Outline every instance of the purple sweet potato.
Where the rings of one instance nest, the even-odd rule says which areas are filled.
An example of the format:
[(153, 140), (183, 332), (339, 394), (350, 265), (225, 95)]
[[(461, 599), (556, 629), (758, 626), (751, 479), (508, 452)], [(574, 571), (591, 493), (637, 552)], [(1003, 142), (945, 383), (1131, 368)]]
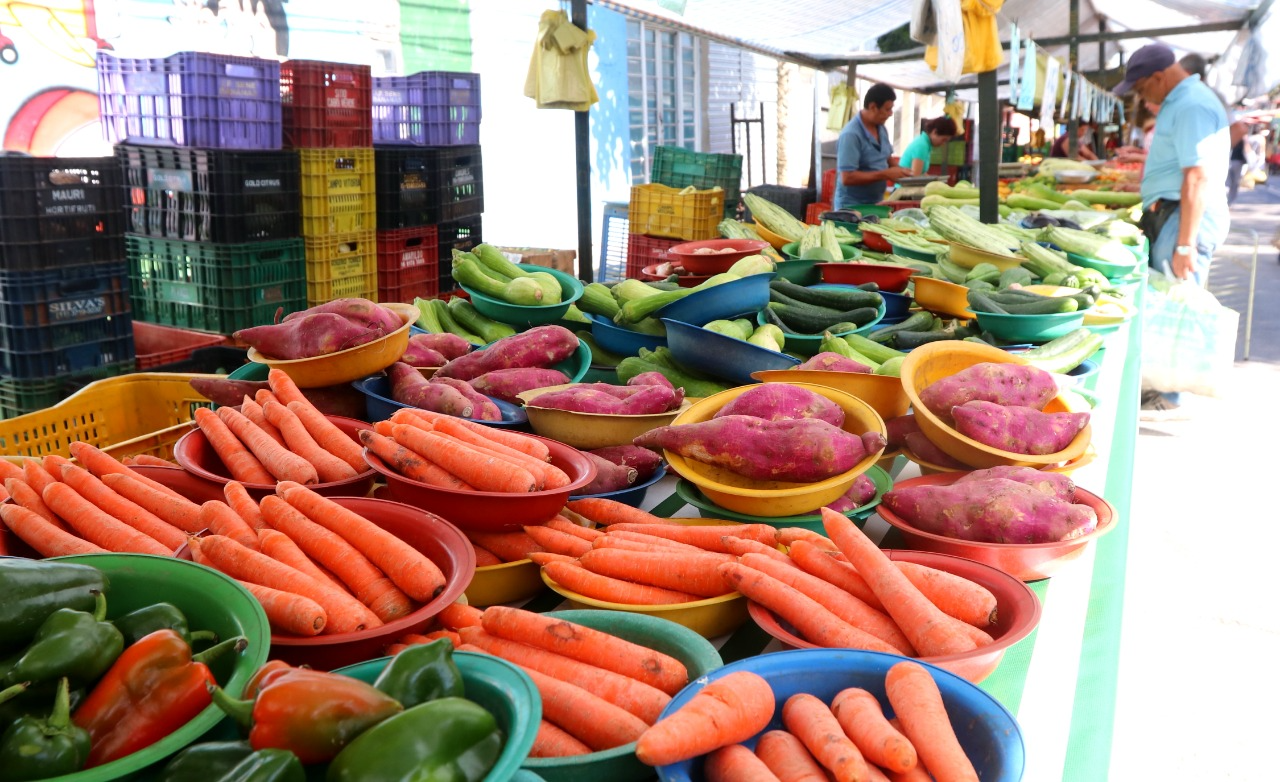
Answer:
[(575, 387), (548, 392), (540, 395), (528, 403), (535, 407), (563, 410), (574, 412), (602, 414), (617, 414), (624, 400), (598, 389), (583, 387)]
[(683, 389), (677, 390), (661, 385), (640, 386), (638, 393), (633, 394), (622, 400), (619, 412), (625, 415), (641, 415), (665, 413), (679, 407), (683, 399)]
[(476, 350), (449, 361), (436, 375), (442, 377), (452, 377), (468, 381), (495, 370), (530, 368), (548, 368), (571, 357), (580, 345), (579, 340), (571, 331), (559, 326), (549, 325), (537, 327), (502, 339), (482, 350)]
[(862, 373), (873, 373), (872, 368), (854, 360), (833, 352), (823, 352), (815, 355), (793, 369), (800, 370), (835, 371)]
[(886, 421), (887, 442), (890, 449), (900, 449), (906, 442), (906, 435), (912, 432), (917, 432), (921, 431), (913, 414), (906, 414)]
[(439, 367), (444, 365), (448, 360), (444, 355), (434, 349), (419, 342), (415, 342), (417, 336), (426, 336), (424, 335), (414, 335), (410, 340), (408, 345), (399, 360), (415, 367)]
[(764, 383), (751, 388), (726, 404), (716, 413), (715, 417), (746, 415), (770, 421), (813, 418), (824, 421), (837, 428), (843, 425), (845, 418), (844, 410), (834, 402), (809, 389), (783, 383)]
[(473, 345), (458, 335), (450, 333), (427, 333), (423, 334), (415, 334), (410, 337), (410, 343), (417, 343), (435, 350), (449, 360), (465, 355), (474, 349)]
[(623, 445), (594, 449), (589, 452), (594, 455), (620, 465), (637, 469), (637, 481), (642, 482), (648, 480), (659, 468), (662, 464), (662, 457), (651, 450), (634, 445)]
[(958, 432), (979, 442), (1005, 451), (1031, 455), (1042, 455), (1056, 453), (1065, 449), (1082, 429), (1089, 423), (1089, 412), (1067, 413), (1046, 413), (1030, 407), (1010, 406), (975, 400), (953, 408), (952, 413)]
[(1096, 513), (1088, 506), (1064, 502), (1025, 484), (1003, 478), (990, 478), (942, 486), (915, 486), (891, 490), (884, 495), (883, 502), (886, 507), (921, 530), (958, 539), (995, 543), (1042, 543), (1066, 540), (1087, 534), (1097, 527)]
[(252, 327), (234, 332), (233, 338), (248, 344), (269, 358), (286, 360), (322, 356), (361, 345), (385, 336), (387, 332), (380, 328), (372, 328), (358, 324), (340, 315), (332, 313), (307, 314), (278, 324)]
[(483, 421), (498, 421), (502, 420), (501, 410), (493, 400), (475, 390), (469, 383), (452, 378), (433, 378), (429, 382), (445, 384), (455, 389), (470, 401), (474, 407), (471, 418)]
[(638, 471), (634, 468), (614, 463), (596, 455), (590, 452), (582, 452), (596, 465), (597, 474), (593, 481), (578, 492), (582, 495), (602, 494), (624, 489), (634, 484), (638, 478)]
[(326, 303), (314, 306), (302, 311), (291, 313), (281, 321), (285, 323), (314, 314), (329, 313), (336, 314), (349, 320), (358, 325), (371, 329), (381, 329), (385, 335), (404, 326), (404, 320), (394, 312), (367, 299), (353, 297), (337, 299)]
[(1050, 373), (1036, 367), (1018, 364), (985, 362), (973, 365), (957, 373), (925, 387), (920, 393), (921, 402), (932, 412), (948, 420), (952, 409), (975, 400), (999, 404), (1034, 408), (1039, 411), (1058, 394), (1058, 388)]
[(675, 390), (670, 380), (660, 373), (653, 371), (640, 373), (627, 381), (626, 385), (631, 386), (662, 385)]
[(392, 399), (403, 404), (449, 415), (468, 418), (473, 417), (474, 406), (468, 399), (455, 389), (442, 383), (431, 383), (415, 368), (402, 362), (395, 362), (387, 370), (391, 385), (391, 393)]
[(921, 431), (916, 431), (905, 434), (904, 445), (911, 454), (928, 463), (943, 468), (954, 470), (965, 470), (969, 467), (952, 457), (937, 446)]
[(195, 377), (188, 381), (193, 389), (217, 405), (222, 406), (236, 406), (240, 404), (245, 396), (254, 397), (259, 390), (265, 389), (269, 390), (269, 384), (265, 381), (248, 381), (214, 377)]
[(770, 421), (748, 415), (729, 415), (698, 423), (658, 427), (635, 439), (633, 443), (642, 447), (670, 450), (690, 459), (723, 468), (753, 480), (803, 483), (823, 480), (847, 471), (869, 455), (863, 437), (849, 433), (820, 419), (808, 418)]
[(877, 488), (873, 481), (864, 474), (857, 477), (847, 492), (835, 501), (824, 507), (840, 513), (844, 513), (864, 505), (873, 500), (877, 492)]
[(508, 368), (493, 370), (468, 380), (474, 389), (485, 395), (515, 404), (523, 404), (518, 395), (522, 392), (570, 382), (568, 377), (558, 370), (539, 368)]
[(963, 483), (1002, 478), (1025, 484), (1046, 494), (1068, 503), (1075, 503), (1076, 487), (1071, 478), (1065, 474), (1041, 471), (1029, 467), (1015, 466), (999, 466), (991, 468), (973, 471), (958, 479), (955, 483)]

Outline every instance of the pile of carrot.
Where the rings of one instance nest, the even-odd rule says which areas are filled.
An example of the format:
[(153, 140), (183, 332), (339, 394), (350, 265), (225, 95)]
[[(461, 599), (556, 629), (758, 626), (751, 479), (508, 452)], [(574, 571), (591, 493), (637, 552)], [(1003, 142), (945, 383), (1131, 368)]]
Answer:
[(550, 463), (550, 454), (545, 443), (533, 437), (490, 427), (459, 418), (416, 408), (402, 408), (387, 420), (359, 433), (361, 443), (382, 460), (390, 470), (403, 477), (436, 487), (457, 491), (524, 493), (555, 489), (569, 485), (571, 479), (559, 468)]
[(369, 470), (363, 458), (361, 446), (325, 417), (303, 394), (284, 371), (272, 368), (268, 378), (269, 388), (258, 391), (255, 397), (245, 396), (239, 409), (220, 407), (216, 412), (201, 407), (195, 411), (195, 421), (233, 480), (255, 487), (273, 486), (279, 481), (291, 481), (305, 485), (352, 479)]

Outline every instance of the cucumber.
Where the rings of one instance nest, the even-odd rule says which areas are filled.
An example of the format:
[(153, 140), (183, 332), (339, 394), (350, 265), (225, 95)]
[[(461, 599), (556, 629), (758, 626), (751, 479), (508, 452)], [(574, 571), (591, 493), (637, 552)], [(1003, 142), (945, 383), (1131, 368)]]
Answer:
[(799, 333), (792, 329), (778, 317), (777, 312), (767, 307), (763, 310), (766, 322), (774, 325), (778, 327), (786, 334), (795, 334)]
[(447, 306), (449, 313), (459, 325), (489, 343), (516, 333), (515, 329), (507, 325), (490, 319), (479, 313), (471, 302), (458, 296), (448, 302)]
[(1033, 365), (1050, 372), (1066, 373), (1077, 367), (1096, 352), (1103, 344), (1104, 338), (1086, 328), (1080, 328), (1068, 334), (1020, 354), (1025, 359)]
[(1046, 301), (1040, 302), (1029, 302), (1013, 304), (1005, 304), (1004, 307), (1009, 314), (1026, 315), (1052, 314), (1074, 312), (1080, 309), (1079, 304), (1074, 297), (1048, 297)]
[(940, 331), (930, 331), (926, 332), (912, 331), (906, 331), (898, 332), (895, 336), (895, 343), (901, 350), (910, 350), (932, 342), (960, 339), (953, 328)]
[(785, 280), (775, 280), (770, 283), (771, 298), (776, 293), (798, 302), (843, 311), (867, 307), (878, 308), (883, 299), (877, 292), (856, 288), (809, 288), (797, 285)]
[(874, 331), (868, 336), (873, 341), (883, 344), (891, 340), (895, 334), (901, 331), (909, 331), (914, 330), (919, 331), (929, 329), (935, 321), (934, 316), (929, 313), (921, 311), (913, 314), (899, 323)]
[(970, 290), (967, 297), (969, 307), (976, 312), (980, 312), (1000, 314), (1008, 314), (1009, 310), (1005, 308), (1002, 304), (998, 303), (989, 295), (983, 291), (975, 290)]
[(905, 354), (887, 347), (875, 341), (857, 334), (851, 334), (844, 337), (845, 341), (857, 351), (877, 362), (884, 363), (895, 358), (904, 358)]
[(447, 305), (443, 300), (435, 299), (432, 303), (436, 316), (445, 332), (457, 335), (478, 346), (488, 344), (483, 338), (462, 327), (453, 317)]

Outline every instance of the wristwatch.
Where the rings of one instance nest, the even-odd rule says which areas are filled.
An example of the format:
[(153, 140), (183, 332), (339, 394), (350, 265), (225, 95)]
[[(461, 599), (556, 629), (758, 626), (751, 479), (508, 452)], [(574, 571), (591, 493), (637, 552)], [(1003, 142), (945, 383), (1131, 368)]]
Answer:
[(1185, 255), (1190, 256), (1193, 252), (1193, 247), (1189, 245), (1177, 245), (1174, 249), (1174, 255)]

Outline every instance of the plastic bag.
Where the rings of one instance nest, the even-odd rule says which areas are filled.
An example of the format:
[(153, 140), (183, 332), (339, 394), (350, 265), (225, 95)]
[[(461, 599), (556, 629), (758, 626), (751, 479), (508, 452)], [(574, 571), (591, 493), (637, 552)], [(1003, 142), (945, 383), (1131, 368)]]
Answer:
[(535, 99), (538, 108), (555, 108), (587, 111), (598, 99), (587, 65), (587, 54), (596, 37), (594, 31), (585, 32), (573, 25), (563, 11), (545, 11), (540, 18), (539, 29), (524, 88), (524, 95)]
[(1239, 314), (1221, 305), (1211, 293), (1192, 282), (1177, 280), (1151, 270), (1143, 308), (1141, 371), (1143, 387), (1163, 392), (1187, 392), (1216, 397), (1224, 396), (1225, 383), (1234, 360)]
[(839, 83), (832, 86), (830, 90), (830, 108), (828, 114), (827, 129), (838, 132), (851, 120), (858, 103), (858, 92), (851, 86), (844, 83)]
[(963, 73), (980, 73), (994, 70), (1002, 64), (1004, 58), (998, 31), (996, 15), (1003, 5), (1004, 0), (963, 0), (961, 7), (965, 40)]
[(913, 39), (927, 44), (925, 58), (926, 63), (946, 82), (955, 82), (963, 74), (966, 56), (965, 26), (961, 10), (961, 0), (916, 0), (910, 30)]

